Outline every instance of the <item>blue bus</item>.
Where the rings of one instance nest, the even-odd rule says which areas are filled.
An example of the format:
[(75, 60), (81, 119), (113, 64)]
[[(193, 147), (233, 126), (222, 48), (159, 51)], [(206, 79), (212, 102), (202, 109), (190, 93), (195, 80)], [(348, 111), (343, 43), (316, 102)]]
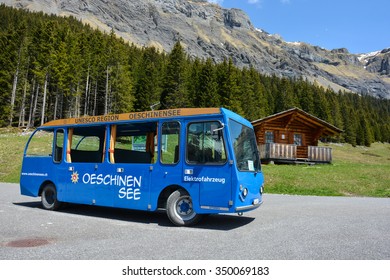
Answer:
[(34, 131), (28, 141), (24, 151), (20, 182), (21, 195), (41, 197), (42, 208), (49, 210), (58, 210), (63, 202), (69, 203), (93, 205), (150, 211), (165, 210), (171, 222), (179, 226), (187, 226), (195, 224), (206, 214), (229, 213), (241, 213), (255, 209), (261, 205), (264, 182), (254, 131), (250, 122), (237, 114), (224, 108), (183, 108), (97, 116), (88, 116), (50, 121)]

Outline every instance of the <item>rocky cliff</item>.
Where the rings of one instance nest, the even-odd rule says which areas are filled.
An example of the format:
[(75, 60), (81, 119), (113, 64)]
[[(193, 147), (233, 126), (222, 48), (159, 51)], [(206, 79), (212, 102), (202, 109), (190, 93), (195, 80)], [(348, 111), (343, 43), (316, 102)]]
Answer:
[(189, 56), (203, 58), (212, 57), (215, 62), (219, 62), (226, 58), (231, 58), (238, 67), (252, 66), (263, 73), (291, 77), (303, 77), (311, 81), (336, 90), (348, 90), (390, 99), (390, 68), (389, 63), (390, 49), (362, 55), (351, 54), (345, 49), (328, 50), (304, 43), (294, 43), (286, 42), (279, 36), (270, 34), (253, 26), (249, 18), (241, 9), (225, 9), (204, 0), (85, 0), (78, 1), (71, 0), (0, 0), (0, 2), (14, 7), (60, 15), (71, 15), (91, 25), (106, 31), (113, 29), (119, 36), (140, 46), (154, 46), (162, 50), (169, 52), (176, 41), (180, 40)]

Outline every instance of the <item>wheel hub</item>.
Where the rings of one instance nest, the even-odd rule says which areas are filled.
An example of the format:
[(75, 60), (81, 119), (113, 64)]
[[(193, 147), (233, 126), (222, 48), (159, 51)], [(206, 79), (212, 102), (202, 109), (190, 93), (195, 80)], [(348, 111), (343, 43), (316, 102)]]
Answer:
[(191, 213), (192, 211), (192, 204), (190, 200), (188, 199), (183, 199), (178, 203), (177, 207), (178, 213), (181, 215), (187, 215)]

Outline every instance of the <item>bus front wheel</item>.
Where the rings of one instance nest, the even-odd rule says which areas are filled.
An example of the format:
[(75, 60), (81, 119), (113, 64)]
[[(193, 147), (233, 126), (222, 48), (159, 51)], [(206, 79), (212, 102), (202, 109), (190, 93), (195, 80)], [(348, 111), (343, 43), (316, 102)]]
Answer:
[(188, 226), (193, 225), (200, 221), (201, 216), (194, 211), (193, 206), (192, 200), (189, 194), (185, 191), (181, 189), (178, 189), (171, 194), (168, 198), (167, 203), (167, 213), (168, 217), (172, 223), (178, 226)]
[(57, 200), (57, 191), (54, 185), (52, 184), (47, 184), (43, 189), (41, 195), (41, 202), (44, 209), (49, 210), (56, 210), (61, 206), (61, 202)]

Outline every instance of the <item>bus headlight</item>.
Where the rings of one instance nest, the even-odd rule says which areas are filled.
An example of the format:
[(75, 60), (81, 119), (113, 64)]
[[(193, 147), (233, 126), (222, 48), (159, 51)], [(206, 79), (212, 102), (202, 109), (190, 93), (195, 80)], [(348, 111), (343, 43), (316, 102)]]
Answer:
[(260, 185), (259, 193), (262, 194), (263, 194), (264, 189), (264, 185), (262, 185), (261, 187)]
[(240, 185), (240, 190), (239, 197), (242, 202), (244, 202), (245, 199), (248, 194), (248, 189), (243, 187), (244, 186)]
[(245, 199), (248, 194), (248, 189), (247, 188), (243, 188), (245, 189), (242, 191), (242, 195)]

